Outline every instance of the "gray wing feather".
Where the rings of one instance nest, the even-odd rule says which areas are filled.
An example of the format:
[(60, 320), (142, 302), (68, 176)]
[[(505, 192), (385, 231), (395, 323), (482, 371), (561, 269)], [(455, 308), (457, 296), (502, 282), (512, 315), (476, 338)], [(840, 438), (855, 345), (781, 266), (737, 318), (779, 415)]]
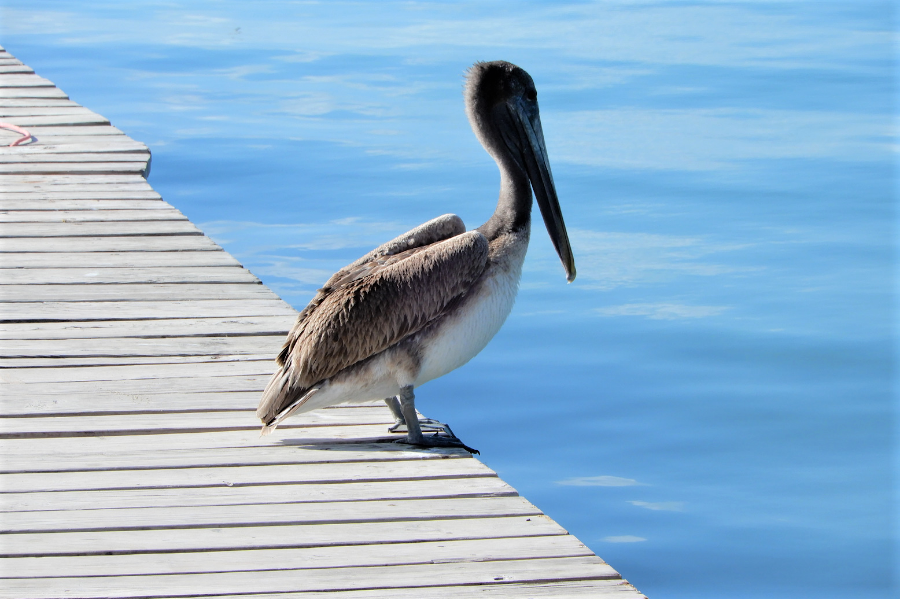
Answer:
[(301, 313), (278, 357), (279, 369), (263, 396), (257, 415), (268, 422), (310, 387), (336, 374), (345, 368), (378, 353), (420, 330), (465, 294), (483, 272), (488, 260), (488, 241), (477, 231), (465, 232), (461, 220), (453, 215), (446, 215), (423, 225), (383, 245), (335, 274)]

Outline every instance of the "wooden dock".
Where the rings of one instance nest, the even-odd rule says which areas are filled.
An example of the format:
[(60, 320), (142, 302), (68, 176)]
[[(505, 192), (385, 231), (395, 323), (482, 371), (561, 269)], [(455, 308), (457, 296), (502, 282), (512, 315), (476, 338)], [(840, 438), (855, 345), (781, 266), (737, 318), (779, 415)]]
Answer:
[[(253, 410), (274, 365), (273, 359), (297, 313), (157, 194), (145, 180), (151, 153), (101, 116), (69, 100), (65, 93), (0, 48), (0, 120), (28, 128), (36, 138), (26, 145), (0, 148), (0, 278), (2, 408), (0, 412), (0, 555), (0, 598), (300, 597), (391, 598), (474, 597), (644, 597), (618, 573), (464, 450), (418, 450), (386, 442), (391, 416), (383, 404), (335, 407), (294, 418), (263, 439)], [(5, 146), (19, 136), (3, 129), (0, 144)]]

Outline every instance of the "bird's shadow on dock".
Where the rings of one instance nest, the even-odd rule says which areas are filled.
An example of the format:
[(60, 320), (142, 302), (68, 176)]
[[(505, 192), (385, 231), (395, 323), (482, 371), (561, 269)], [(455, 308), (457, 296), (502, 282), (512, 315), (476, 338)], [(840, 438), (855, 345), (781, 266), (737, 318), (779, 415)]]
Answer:
[(369, 438), (355, 440), (335, 439), (306, 439), (301, 437), (282, 439), (277, 446), (295, 447), (299, 449), (318, 451), (371, 452), (411, 452), (423, 454), (435, 454), (469, 456), (468, 452), (460, 448), (428, 447), (421, 447), (396, 441), (403, 437), (394, 436), (390, 437)]

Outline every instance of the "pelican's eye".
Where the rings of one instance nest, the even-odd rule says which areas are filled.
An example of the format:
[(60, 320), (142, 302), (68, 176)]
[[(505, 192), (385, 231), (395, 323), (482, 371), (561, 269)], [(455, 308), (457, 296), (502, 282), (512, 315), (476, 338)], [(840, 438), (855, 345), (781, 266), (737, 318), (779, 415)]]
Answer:
[(530, 101), (535, 101), (537, 97), (537, 91), (534, 89), (529, 89), (527, 90), (526, 90), (524, 95), (527, 100)]

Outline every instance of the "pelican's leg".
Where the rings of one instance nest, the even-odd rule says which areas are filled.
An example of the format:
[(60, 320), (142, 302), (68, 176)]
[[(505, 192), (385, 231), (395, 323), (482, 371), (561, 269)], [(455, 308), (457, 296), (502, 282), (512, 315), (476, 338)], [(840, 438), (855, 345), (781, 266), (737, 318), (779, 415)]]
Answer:
[(465, 449), (471, 453), (479, 454), (479, 451), (465, 445), (459, 438), (454, 435), (448, 426), (442, 424), (441, 432), (445, 432), (447, 436), (440, 436), (438, 432), (428, 436), (423, 435), (419, 420), (416, 412), (414, 391), (412, 386), (401, 387), (401, 393), (398, 397), (401, 411), (407, 425), (407, 443), (414, 445), (434, 447), (459, 447)]
[(383, 399), (391, 411), (394, 418), (395, 424), (389, 428), (389, 432), (398, 432), (400, 427), (406, 427), (406, 421), (403, 415), (400, 403), (400, 399), (399, 396), (394, 396)]
[[(400, 395), (386, 398), (384, 400), (394, 416), (395, 424), (389, 427), (389, 432), (400, 433), (408, 433), (407, 424), (401, 408)], [(453, 436), (455, 436), (450, 430), (448, 425), (429, 418), (422, 418), (418, 420), (421, 430), (425, 432), (439, 432), (444, 431)]]

